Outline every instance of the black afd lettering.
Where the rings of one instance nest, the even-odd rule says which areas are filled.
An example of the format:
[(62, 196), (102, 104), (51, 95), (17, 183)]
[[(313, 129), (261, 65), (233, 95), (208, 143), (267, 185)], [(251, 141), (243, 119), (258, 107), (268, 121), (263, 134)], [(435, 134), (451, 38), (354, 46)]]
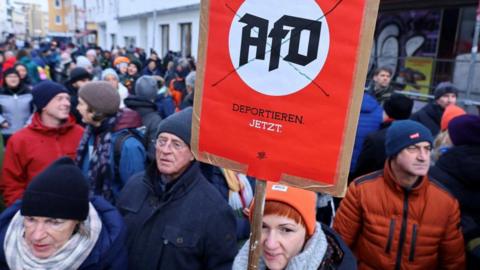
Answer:
[[(272, 41), (272, 46), (269, 67), (269, 71), (277, 69), (279, 65), (281, 47), (284, 42), (282, 42), (289, 32), (291, 31), (288, 53), (284, 60), (300, 65), (306, 66), (317, 58), (322, 24), (321, 22), (292, 16), (284, 15), (274, 23), (274, 26), (268, 36)], [(266, 47), (267, 42), (268, 20), (246, 13), (239, 21), (246, 24), (242, 30), (240, 61), (240, 67), (248, 62), (248, 55), (250, 46), (256, 46), (256, 59), (264, 60)], [(307, 54), (303, 55), (299, 53), (300, 40), (302, 31), (309, 31), (309, 36)], [(254, 27), (258, 28), (258, 33), (257, 37), (252, 37), (252, 30)], [(293, 28), (290, 30), (284, 29), (285, 26)]]

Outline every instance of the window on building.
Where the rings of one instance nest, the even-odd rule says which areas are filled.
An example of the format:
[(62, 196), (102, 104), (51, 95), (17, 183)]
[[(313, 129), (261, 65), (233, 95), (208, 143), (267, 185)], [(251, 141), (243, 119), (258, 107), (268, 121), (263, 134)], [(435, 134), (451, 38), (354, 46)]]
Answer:
[(56, 15), (55, 18), (55, 23), (58, 24), (62, 24), (62, 21), (60, 16), (58, 15)]
[(161, 47), (161, 55), (164, 56), (169, 50), (169, 25), (161, 25), (161, 43), (160, 41)]
[(184, 57), (192, 55), (191, 54), (191, 40), (192, 42), (191, 33), (191, 23), (183, 23), (181, 24), (180, 25), (180, 32), (181, 30), (180, 36), (181, 52)]
[(61, 0), (56, 0), (54, 1), (55, 3), (55, 8), (61, 8)]
[(116, 34), (112, 33), (111, 35), (110, 33), (112, 47), (118, 46), (117, 45), (117, 38)]
[(134, 48), (136, 45), (136, 38), (131, 36), (124, 36), (124, 41), (125, 47), (130, 48)]

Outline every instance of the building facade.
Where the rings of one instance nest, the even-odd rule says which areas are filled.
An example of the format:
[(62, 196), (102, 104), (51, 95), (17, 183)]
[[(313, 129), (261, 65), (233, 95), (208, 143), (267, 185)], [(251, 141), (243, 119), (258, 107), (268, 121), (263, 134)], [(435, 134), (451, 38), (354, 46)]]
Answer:
[[(398, 89), (408, 90), (422, 94), (429, 94), (440, 81), (452, 81), (461, 89), (461, 95), (480, 100), (480, 65), (475, 68), (474, 83), (467, 85), (467, 74), (470, 69), (471, 48), (478, 0), (381, 0), (369, 68), (369, 79), (376, 67), (389, 66), (394, 72), (394, 82)], [(101, 47), (111, 49), (116, 46), (125, 47), (141, 47), (148, 51), (151, 47), (163, 56), (168, 50), (180, 52), (184, 55), (196, 56), (198, 47), (200, 0), (159, 1), (139, 0), (126, 1), (114, 0), (99, 0), (97, 1), (86, 1), (87, 21), (97, 23), (98, 42)]]
[(185, 56), (189, 55), (196, 56), (198, 47), (199, 12), (200, 2), (197, 0), (180, 0), (167, 2), (163, 1), (134, 0), (132, 1), (104, 0), (87, 2), (87, 20), (96, 22), (98, 31), (98, 42), (101, 47), (110, 49), (116, 46), (127, 47), (140, 47), (147, 50), (152, 49), (163, 55), (170, 50), (180, 52)]
[(9, 16), (9, 0), (5, 1), (0, 1), (0, 22), (1, 35), (0, 37), (2, 41), (12, 30), (11, 19), (11, 13)]
[(48, 0), (48, 10), (49, 18), (48, 31), (50, 36), (59, 37), (69, 37), (73, 36), (73, 32), (69, 29), (69, 25), (71, 22), (71, 18), (70, 14), (71, 10), (71, 0)]

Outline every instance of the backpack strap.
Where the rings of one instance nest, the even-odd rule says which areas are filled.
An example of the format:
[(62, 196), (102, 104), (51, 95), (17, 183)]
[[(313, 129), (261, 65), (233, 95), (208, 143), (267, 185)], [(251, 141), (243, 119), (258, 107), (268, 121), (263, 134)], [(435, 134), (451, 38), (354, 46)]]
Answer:
[(122, 148), (126, 140), (130, 138), (130, 137), (134, 137), (135, 138), (144, 145), (143, 139), (139, 133), (131, 129), (126, 129), (126, 130), (120, 133), (117, 137), (114, 144), (114, 168), (115, 180), (121, 182), (120, 177), (120, 164), (119, 166), (121, 156)]

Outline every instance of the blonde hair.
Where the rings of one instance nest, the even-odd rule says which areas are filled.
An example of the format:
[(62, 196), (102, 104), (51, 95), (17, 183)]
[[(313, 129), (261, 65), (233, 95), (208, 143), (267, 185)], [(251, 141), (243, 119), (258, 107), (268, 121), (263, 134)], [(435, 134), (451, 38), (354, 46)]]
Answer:
[(432, 165), (436, 162), (445, 151), (453, 145), (450, 139), (450, 137), (448, 133), (448, 130), (444, 130), (439, 133), (435, 139), (433, 145), (433, 149), (431, 155), (431, 159)]

